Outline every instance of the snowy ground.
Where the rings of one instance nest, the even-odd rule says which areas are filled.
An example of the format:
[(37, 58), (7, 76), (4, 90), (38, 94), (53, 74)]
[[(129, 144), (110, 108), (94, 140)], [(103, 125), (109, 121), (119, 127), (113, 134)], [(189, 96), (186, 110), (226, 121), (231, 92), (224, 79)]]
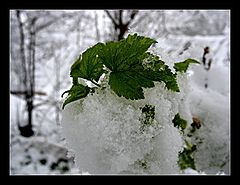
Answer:
[[(68, 151), (64, 145), (64, 139), (60, 135), (58, 126), (50, 121), (49, 122), (45, 121), (43, 125), (35, 124), (38, 122), (34, 122), (34, 126), (36, 133), (35, 137), (26, 138), (22, 137), (19, 133), (16, 122), (17, 122), (17, 116), (13, 116), (19, 111), (20, 115), (24, 108), (24, 101), (15, 97), (16, 96), (10, 95), (11, 115), (11, 122), (10, 141), (11, 141), (10, 148), (10, 174), (14, 175), (29, 174), (64, 174), (68, 173), (71, 174), (75, 174), (79, 173), (73, 162), (73, 158), (67, 158)], [(38, 120), (35, 114), (34, 120)]]
[[(230, 98), (229, 94), (230, 88), (230, 61), (229, 54), (230, 50), (229, 45), (229, 36), (227, 32), (225, 35), (217, 36), (199, 36), (191, 37), (187, 36), (177, 37), (171, 37), (161, 42), (161, 40), (158, 42), (164, 45), (162, 48), (169, 48), (170, 53), (176, 54), (177, 53), (182, 53), (178, 56), (179, 60), (186, 58), (194, 58), (201, 61), (203, 50), (206, 46), (210, 47), (210, 52), (207, 56), (207, 60), (212, 59), (211, 69), (205, 71), (203, 64), (194, 66), (192, 66), (190, 73), (190, 82), (191, 90), (189, 96), (189, 109), (192, 115), (199, 118), (201, 122), (201, 128), (197, 131), (196, 135), (191, 138), (192, 142), (197, 144), (197, 151), (193, 154), (196, 162), (196, 168), (207, 174), (230, 174), (230, 106)], [(184, 50), (178, 46), (175, 42), (185, 45), (189, 45), (188, 49)], [(205, 86), (207, 83), (207, 89)]]

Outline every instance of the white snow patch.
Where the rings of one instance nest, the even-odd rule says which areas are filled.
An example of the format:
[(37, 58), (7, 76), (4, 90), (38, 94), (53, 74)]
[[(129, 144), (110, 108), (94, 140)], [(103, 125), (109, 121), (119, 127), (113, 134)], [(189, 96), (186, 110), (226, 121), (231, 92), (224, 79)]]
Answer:
[[(164, 84), (160, 83), (155, 83), (155, 88), (149, 89), (145, 89), (145, 99), (136, 101), (127, 100), (123, 97), (119, 97), (108, 87), (104, 90), (100, 90), (93, 94), (81, 100), (68, 104), (62, 113), (63, 117), (62, 122), (62, 131), (68, 144), (68, 147), (74, 151), (76, 163), (81, 171), (86, 171), (92, 174), (119, 174), (123, 173), (136, 174), (173, 174), (180, 173), (177, 162), (178, 158), (178, 152), (182, 150), (183, 146), (182, 137), (177, 129), (173, 127), (172, 120), (181, 107), (180, 104), (184, 104), (186, 93), (184, 90), (180, 93), (175, 93), (170, 91), (165, 88)], [(143, 132), (140, 131), (141, 124), (140, 120), (141, 114), (140, 107), (148, 104), (155, 105), (156, 123), (151, 127)], [(147, 160), (147, 169), (143, 169), (138, 163), (139, 160)], [(180, 85), (181, 89), (183, 85), (187, 86), (187, 83), (183, 82)], [(183, 77), (178, 79), (180, 81), (186, 79)]]

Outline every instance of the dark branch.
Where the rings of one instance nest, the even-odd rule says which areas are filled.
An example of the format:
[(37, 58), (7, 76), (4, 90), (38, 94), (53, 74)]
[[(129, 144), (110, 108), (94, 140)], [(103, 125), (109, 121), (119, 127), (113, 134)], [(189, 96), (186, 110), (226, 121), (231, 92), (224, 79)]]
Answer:
[(130, 20), (126, 23), (127, 26), (131, 23), (137, 14), (138, 12), (138, 10), (133, 10), (130, 16)]
[(25, 89), (27, 89), (27, 71), (26, 60), (25, 51), (24, 47), (25, 39), (23, 28), (23, 24), (21, 20), (20, 15), (21, 12), (18, 9), (16, 12), (18, 22), (20, 37), (20, 51), (22, 66), (23, 73), (24, 77), (22, 82), (24, 85)]
[(115, 26), (116, 27), (120, 26), (116, 23), (116, 22), (112, 16), (107, 9), (106, 11), (105, 9), (105, 13), (106, 12), (108, 16), (111, 20)]
[(123, 24), (122, 20), (122, 16), (123, 10), (119, 10), (119, 25), (122, 25)]
[[(29, 92), (27, 91), (10, 91), (11, 94), (19, 96), (21, 95), (25, 95)], [(44, 92), (38, 91), (33, 93), (36, 95), (43, 96), (44, 96), (48, 95)]]
[(53, 24), (54, 23), (55, 23), (60, 19), (62, 18), (60, 17), (61, 18), (56, 18), (52, 20), (51, 20), (48, 22), (44, 24), (37, 27), (36, 28), (36, 32), (38, 32)]
[(136, 23), (135, 21), (132, 25), (132, 27), (134, 27), (138, 25), (145, 19), (146, 19), (147, 15), (148, 17), (147, 13), (144, 13), (144, 14), (139, 17), (139, 15)]

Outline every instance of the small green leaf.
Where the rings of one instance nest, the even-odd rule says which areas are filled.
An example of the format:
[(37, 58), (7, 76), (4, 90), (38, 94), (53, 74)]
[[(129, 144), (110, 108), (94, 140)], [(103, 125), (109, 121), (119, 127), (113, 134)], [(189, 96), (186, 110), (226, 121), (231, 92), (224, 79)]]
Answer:
[(141, 159), (143, 160), (137, 160), (136, 163), (139, 167), (145, 169), (143, 170), (149, 169), (150, 166), (149, 165), (147, 160)]
[(174, 123), (174, 127), (180, 128), (182, 131), (187, 127), (187, 121), (181, 118), (179, 114), (180, 113), (177, 113), (172, 121)]
[(159, 80), (164, 82), (165, 83), (167, 88), (170, 90), (174, 91), (175, 92), (180, 92), (179, 87), (177, 83), (176, 76), (176, 74), (173, 74), (169, 68), (168, 67), (167, 65), (166, 69), (159, 72), (160, 74), (160, 78)]
[(195, 170), (196, 170), (195, 163), (195, 161), (192, 155), (195, 150), (196, 150), (196, 145), (193, 145), (191, 144), (185, 140), (187, 147), (185, 147), (183, 151), (179, 153), (178, 158), (179, 158), (178, 160), (178, 164), (181, 170), (188, 169), (186, 168), (191, 168)]
[(148, 153), (144, 155), (143, 159), (138, 159), (138, 160), (134, 162), (134, 166), (135, 165), (138, 167), (142, 168), (144, 170), (148, 170), (150, 167), (150, 162), (149, 164), (150, 158), (150, 154)]
[(155, 106), (146, 104), (145, 106), (140, 108), (142, 110), (143, 118), (142, 120), (143, 126), (148, 126), (152, 124), (155, 117)]
[(67, 91), (63, 93), (63, 94), (67, 92), (69, 93), (67, 98), (64, 102), (62, 108), (63, 110), (65, 106), (66, 105), (71, 102), (78, 100), (87, 96), (90, 91), (90, 88), (87, 86), (85, 86), (81, 84), (75, 84), (77, 85), (73, 85), (70, 90)]
[(103, 46), (103, 43), (98, 43), (85, 51), (77, 60), (71, 67), (71, 71), (70, 73), (71, 77), (77, 77), (83, 78), (90, 81), (94, 80), (97, 82), (104, 71), (103, 68), (103, 64), (101, 60), (98, 55), (100, 52)]
[(176, 72), (180, 71), (178, 72), (186, 72), (188, 68), (190, 63), (194, 63), (201, 64), (199, 62), (193, 59), (188, 59), (182, 62), (176, 63), (174, 64), (174, 68), (176, 71)]

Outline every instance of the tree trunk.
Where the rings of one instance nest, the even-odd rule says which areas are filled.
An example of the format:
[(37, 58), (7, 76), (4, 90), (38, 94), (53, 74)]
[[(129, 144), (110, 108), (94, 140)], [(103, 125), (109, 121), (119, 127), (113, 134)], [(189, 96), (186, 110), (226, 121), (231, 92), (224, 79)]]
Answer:
[(112, 16), (108, 10), (104, 11), (106, 12), (108, 16), (111, 20), (114, 26), (115, 31), (117, 34), (117, 38), (116, 38), (113, 40), (117, 39), (118, 41), (124, 38), (124, 35), (127, 31), (130, 24), (134, 19), (136, 15), (139, 12), (135, 10), (131, 11), (131, 13), (128, 21), (124, 23), (123, 20), (123, 10), (115, 11), (114, 13), (115, 17)]
[(21, 135), (25, 137), (30, 137), (34, 135), (34, 132), (32, 128), (32, 115), (33, 107), (33, 103), (30, 97), (30, 100), (27, 101), (28, 118), (28, 124), (24, 126), (22, 126), (18, 125), (19, 130)]
[(28, 26), (28, 32), (30, 36), (29, 38), (28, 51), (28, 60), (26, 60), (24, 48), (25, 43), (24, 26), (23, 22), (21, 20), (21, 11), (17, 10), (17, 16), (19, 24), (20, 38), (20, 45), (21, 59), (23, 70), (24, 76), (24, 80), (23, 78), (22, 82), (24, 85), (24, 96), (26, 103), (26, 107), (28, 115), (28, 118), (27, 123), (25, 126), (21, 126), (18, 122), (18, 127), (21, 135), (25, 137), (30, 137), (34, 135), (34, 132), (32, 128), (32, 117), (34, 106), (33, 99), (34, 101), (35, 81), (35, 46), (36, 36), (35, 23), (37, 19), (36, 17), (30, 19), (30, 23)]

